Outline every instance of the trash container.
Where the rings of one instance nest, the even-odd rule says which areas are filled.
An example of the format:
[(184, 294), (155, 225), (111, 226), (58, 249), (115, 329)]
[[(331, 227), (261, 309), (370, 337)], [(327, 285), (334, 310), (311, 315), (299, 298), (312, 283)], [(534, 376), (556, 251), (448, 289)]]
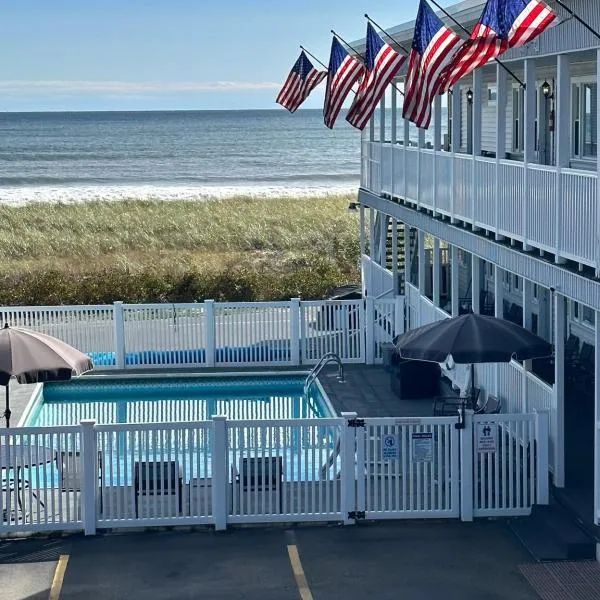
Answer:
[(386, 372), (392, 372), (392, 357), (395, 350), (395, 345), (390, 342), (380, 343), (380, 345), (383, 361), (383, 365)]

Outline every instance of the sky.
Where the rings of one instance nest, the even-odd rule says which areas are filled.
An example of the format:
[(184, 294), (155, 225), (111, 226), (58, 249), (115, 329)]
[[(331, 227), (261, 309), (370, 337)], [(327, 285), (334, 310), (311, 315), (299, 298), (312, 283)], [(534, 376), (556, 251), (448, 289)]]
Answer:
[[(365, 11), (383, 27), (391, 27), (415, 18), (419, 0), (50, 0), (0, 0), (0, 111), (141, 110), (277, 109), (274, 100), (281, 85), (299, 54), (301, 44), (327, 64), (333, 28), (348, 41), (364, 38), (366, 24)], [(302, 106), (306, 108), (322, 108), (324, 83)], [(447, 6), (455, 2), (440, 0), (440, 5)]]

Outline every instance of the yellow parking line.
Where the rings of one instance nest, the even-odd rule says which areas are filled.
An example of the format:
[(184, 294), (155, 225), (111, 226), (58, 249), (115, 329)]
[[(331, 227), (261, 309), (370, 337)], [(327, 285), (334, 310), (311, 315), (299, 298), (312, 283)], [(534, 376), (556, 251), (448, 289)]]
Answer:
[(49, 600), (59, 600), (67, 565), (69, 559), (69, 555), (60, 555), (59, 558), (58, 563), (56, 567), (54, 576), (50, 591)]
[(290, 561), (299, 591), (301, 600), (313, 600), (312, 594), (309, 588), (308, 584), (300, 559), (297, 546), (293, 544), (288, 544), (287, 548)]

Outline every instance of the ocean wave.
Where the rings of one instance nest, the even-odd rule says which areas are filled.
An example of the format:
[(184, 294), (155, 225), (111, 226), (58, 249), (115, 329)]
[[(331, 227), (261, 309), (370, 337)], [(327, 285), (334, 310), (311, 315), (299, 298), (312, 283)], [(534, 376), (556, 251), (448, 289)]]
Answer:
[(303, 185), (298, 182), (288, 185), (270, 185), (266, 184), (217, 186), (177, 186), (173, 185), (105, 186), (50, 186), (46, 185), (4, 188), (0, 188), (0, 204), (16, 206), (34, 202), (73, 203), (96, 201), (151, 200), (196, 200), (225, 199), (237, 196), (245, 196), (255, 198), (307, 197), (356, 194), (359, 184), (358, 178), (355, 182), (346, 181), (331, 184), (326, 182)]

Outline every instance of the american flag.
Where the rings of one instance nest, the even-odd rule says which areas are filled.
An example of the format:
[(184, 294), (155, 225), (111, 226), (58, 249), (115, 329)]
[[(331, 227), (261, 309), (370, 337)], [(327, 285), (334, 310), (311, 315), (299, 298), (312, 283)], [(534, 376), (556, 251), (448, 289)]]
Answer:
[(304, 51), (302, 51), (298, 59), (294, 65), (275, 101), (291, 112), (295, 112), (313, 90), (325, 77), (327, 73), (326, 71), (318, 71), (309, 60)]
[(406, 60), (406, 57), (400, 55), (381, 39), (369, 22), (367, 29), (365, 63), (365, 71), (357, 93), (346, 117), (349, 123), (360, 130), (364, 129), (376, 108), (387, 87)]
[(346, 98), (355, 82), (359, 80), (364, 71), (364, 65), (355, 57), (350, 55), (344, 48), (335, 35), (332, 42), (328, 73), (323, 115), (325, 125), (329, 128), (333, 128), (336, 119)]
[(440, 76), (444, 69), (449, 63), (463, 41), (458, 35), (444, 25), (425, 0), (421, 0), (416, 20), (413, 40), (405, 86), (405, 95), (403, 109), (403, 117), (414, 123), (421, 128), (428, 129), (431, 119), (431, 105), (440, 84)]
[(523, 46), (538, 36), (558, 19), (556, 15), (542, 0), (488, 0), (481, 17), (470, 37), (462, 46), (445, 72), (442, 91), (446, 91), (469, 73), (501, 55), (511, 48)]

